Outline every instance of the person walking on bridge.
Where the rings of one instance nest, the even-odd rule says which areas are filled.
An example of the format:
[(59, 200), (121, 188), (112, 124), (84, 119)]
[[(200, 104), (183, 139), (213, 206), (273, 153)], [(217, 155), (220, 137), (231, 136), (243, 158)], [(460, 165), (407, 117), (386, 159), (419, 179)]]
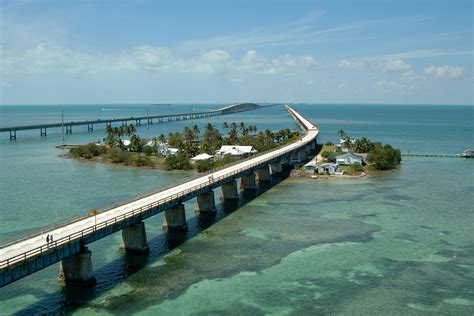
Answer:
[(50, 241), (49, 233), (46, 238), (47, 245), (48, 243), (49, 245), (49, 239)]

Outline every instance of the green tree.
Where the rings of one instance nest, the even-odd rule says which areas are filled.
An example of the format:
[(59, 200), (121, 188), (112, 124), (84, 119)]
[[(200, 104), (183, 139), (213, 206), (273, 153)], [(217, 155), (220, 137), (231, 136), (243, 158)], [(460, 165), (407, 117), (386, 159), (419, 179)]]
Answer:
[(400, 150), (394, 148), (390, 145), (384, 145), (386, 146), (376, 145), (372, 151), (368, 153), (367, 159), (369, 163), (373, 164), (376, 169), (381, 170), (387, 170), (395, 168), (400, 164), (401, 160), (401, 154)]

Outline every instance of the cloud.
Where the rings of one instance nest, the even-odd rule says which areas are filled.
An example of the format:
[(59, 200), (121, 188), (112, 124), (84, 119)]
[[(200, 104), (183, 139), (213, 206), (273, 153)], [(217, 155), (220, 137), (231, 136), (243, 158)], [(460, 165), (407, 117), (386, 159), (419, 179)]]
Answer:
[(106, 55), (75, 50), (48, 43), (41, 43), (35, 47), (21, 52), (5, 51), (2, 46), (0, 68), (1, 73), (49, 73), (53, 72), (76, 73), (115, 72), (160, 72), (183, 73), (205, 73), (210, 74), (234, 72), (271, 75), (278, 74), (290, 74), (306, 72), (315, 67), (318, 63), (312, 55), (301, 55), (295, 56), (288, 54), (271, 58), (260, 55), (254, 50), (249, 50), (240, 58), (235, 58), (226, 51), (216, 49), (205, 51), (194, 57), (184, 58), (178, 56), (168, 48), (156, 47), (145, 45), (138, 46), (113, 54)]
[(464, 68), (457, 66), (451, 66), (445, 65), (443, 66), (431, 66), (424, 69), (424, 74), (430, 77), (438, 79), (447, 78), (458, 78), (464, 75)]
[(339, 62), (338, 68), (345, 69), (349, 69), (353, 70), (364, 69), (381, 70), (385, 72), (397, 72), (408, 71), (413, 67), (411, 65), (400, 59), (376, 59), (366, 60), (354, 59), (350, 60), (344, 59)]
[(407, 63), (400, 59), (388, 59), (379, 62), (378, 67), (384, 71), (406, 71), (411, 69), (411, 65), (407, 64)]
[(349, 60), (343, 59), (345, 60), (340, 61), (338, 65), (339, 68), (344, 69), (360, 69), (364, 67), (365, 66), (364, 62), (360, 61), (353, 60)]

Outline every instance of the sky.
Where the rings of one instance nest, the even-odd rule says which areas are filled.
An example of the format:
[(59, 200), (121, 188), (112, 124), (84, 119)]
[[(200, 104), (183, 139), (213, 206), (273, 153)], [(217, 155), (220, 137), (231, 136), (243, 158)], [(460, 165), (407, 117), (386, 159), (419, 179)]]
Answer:
[(283, 0), (183, 1), (112, 0), (92, 1), (0, 0), (0, 104), (223, 103), (246, 102), (418, 104), (474, 104), (473, 2), (469, 0), (381, 0), (323, 1)]

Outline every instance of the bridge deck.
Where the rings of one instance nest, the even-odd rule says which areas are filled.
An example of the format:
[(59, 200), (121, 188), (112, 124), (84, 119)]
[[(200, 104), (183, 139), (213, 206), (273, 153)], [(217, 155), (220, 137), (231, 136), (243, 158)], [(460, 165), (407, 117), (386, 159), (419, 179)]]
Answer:
[[(262, 106), (250, 103), (243, 103), (241, 104), (236, 104), (215, 110), (207, 111), (180, 113), (145, 116), (129, 117), (106, 119), (75, 121), (71, 121), (55, 123), (41, 124), (17, 126), (5, 127), (0, 127), (0, 132), (18, 131), (49, 128), (56, 128), (64, 126), (75, 126), (95, 124), (107, 124), (117, 122), (123, 122), (147, 120), (171, 118), (191, 116), (195, 117), (202, 116), (213, 116), (229, 114), (250, 110), (273, 105), (274, 104)], [(242, 106), (242, 110), (238, 108)]]
[[(112, 208), (93, 217), (86, 218), (46, 232), (42, 235), (38, 235), (7, 246), (0, 249), (0, 270), (6, 269), (38, 256), (55, 248), (63, 246), (74, 241), (80, 240), (87, 236), (105, 228), (163, 205), (172, 201), (184, 201), (194, 197), (193, 192), (199, 192), (212, 189), (232, 180), (246, 172), (267, 164), (300, 148), (315, 140), (319, 133), (319, 129), (291, 108), (287, 107), (289, 113), (305, 131), (305, 135), (300, 140), (278, 148), (272, 151), (254, 157), (223, 169), (162, 191)], [(54, 243), (47, 245), (45, 238), (46, 234), (54, 235)]]

